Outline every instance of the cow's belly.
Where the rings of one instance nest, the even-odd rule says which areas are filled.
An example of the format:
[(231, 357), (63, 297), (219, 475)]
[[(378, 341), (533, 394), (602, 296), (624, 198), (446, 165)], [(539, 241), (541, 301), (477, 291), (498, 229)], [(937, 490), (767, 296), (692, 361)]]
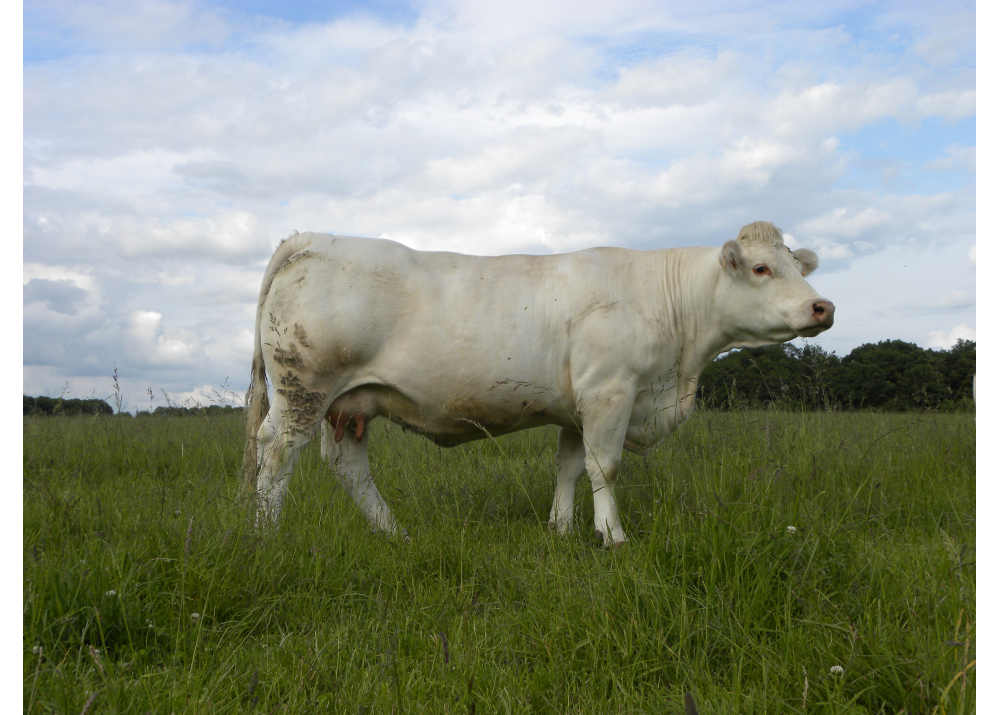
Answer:
[(562, 424), (567, 421), (567, 409), (558, 401), (524, 393), (520, 395), (503, 389), (503, 384), (483, 395), (474, 397), (444, 390), (429, 392), (425, 389), (406, 389), (410, 386), (366, 383), (348, 391), (334, 401), (327, 412), (333, 422), (340, 415), (352, 418), (360, 413), (367, 420), (381, 416), (407, 429), (423, 435), (438, 445), (446, 447), (552, 423)]

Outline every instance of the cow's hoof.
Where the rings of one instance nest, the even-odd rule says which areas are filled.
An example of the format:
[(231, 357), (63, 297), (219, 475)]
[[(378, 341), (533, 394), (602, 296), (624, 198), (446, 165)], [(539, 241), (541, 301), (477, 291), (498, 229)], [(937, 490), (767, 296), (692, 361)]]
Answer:
[(627, 538), (616, 542), (609, 542), (605, 537), (603, 532), (599, 529), (595, 531), (595, 538), (598, 539), (606, 550), (617, 550), (625, 546), (628, 542)]
[(399, 541), (405, 543), (410, 543), (410, 536), (406, 530), (396, 526), (388, 528), (375, 526), (369, 526), (369, 532), (373, 535), (380, 535), (386, 540), (392, 542)]

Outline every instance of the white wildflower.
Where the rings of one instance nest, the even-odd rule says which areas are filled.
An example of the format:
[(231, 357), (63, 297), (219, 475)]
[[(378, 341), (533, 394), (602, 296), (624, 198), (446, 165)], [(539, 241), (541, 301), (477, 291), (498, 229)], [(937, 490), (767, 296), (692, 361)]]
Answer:
[(36, 655), (41, 655), (43, 652), (43, 647), (40, 645), (35, 645), (32, 649), (32, 653)]
[(797, 530), (798, 529), (794, 526), (790, 526), (792, 525), (786, 527), (787, 532), (791, 534), (795, 534)]
[(194, 612), (190, 614), (191, 619), (196, 622), (200, 617), (201, 617), (199, 613), (195, 612)]
[(114, 590), (109, 590), (104, 594), (106, 598), (107, 597), (113, 597), (117, 595), (116, 591)]
[(830, 669), (830, 674), (838, 676), (842, 676), (844, 671), (843, 667), (839, 665), (833, 665)]

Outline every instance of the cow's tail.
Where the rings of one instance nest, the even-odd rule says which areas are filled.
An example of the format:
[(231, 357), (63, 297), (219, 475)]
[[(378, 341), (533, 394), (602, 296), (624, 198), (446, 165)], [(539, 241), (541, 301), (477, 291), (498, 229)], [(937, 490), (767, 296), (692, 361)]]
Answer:
[(253, 494), (256, 489), (256, 474), (258, 465), (257, 442), (257, 434), (269, 410), (269, 402), (267, 390), (267, 379), (262, 348), (262, 318), (263, 308), (275, 275), (285, 262), (294, 254), (309, 246), (316, 238), (314, 234), (300, 234), (296, 233), (281, 242), (270, 260), (262, 281), (256, 314), (250, 384), (245, 397), (246, 437), (243, 465), (243, 471), (246, 488)]

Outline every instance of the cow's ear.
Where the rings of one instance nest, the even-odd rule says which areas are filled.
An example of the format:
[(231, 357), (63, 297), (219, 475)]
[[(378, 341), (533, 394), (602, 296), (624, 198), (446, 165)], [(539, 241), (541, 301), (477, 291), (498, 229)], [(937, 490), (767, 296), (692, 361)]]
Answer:
[(743, 252), (738, 242), (734, 240), (729, 240), (723, 246), (720, 252), (719, 257), (720, 264), (732, 275), (736, 275), (740, 272), (743, 262)]
[(809, 249), (801, 248), (793, 252), (793, 254), (802, 266), (802, 275), (807, 276), (815, 270), (819, 264), (819, 260), (817, 254)]

